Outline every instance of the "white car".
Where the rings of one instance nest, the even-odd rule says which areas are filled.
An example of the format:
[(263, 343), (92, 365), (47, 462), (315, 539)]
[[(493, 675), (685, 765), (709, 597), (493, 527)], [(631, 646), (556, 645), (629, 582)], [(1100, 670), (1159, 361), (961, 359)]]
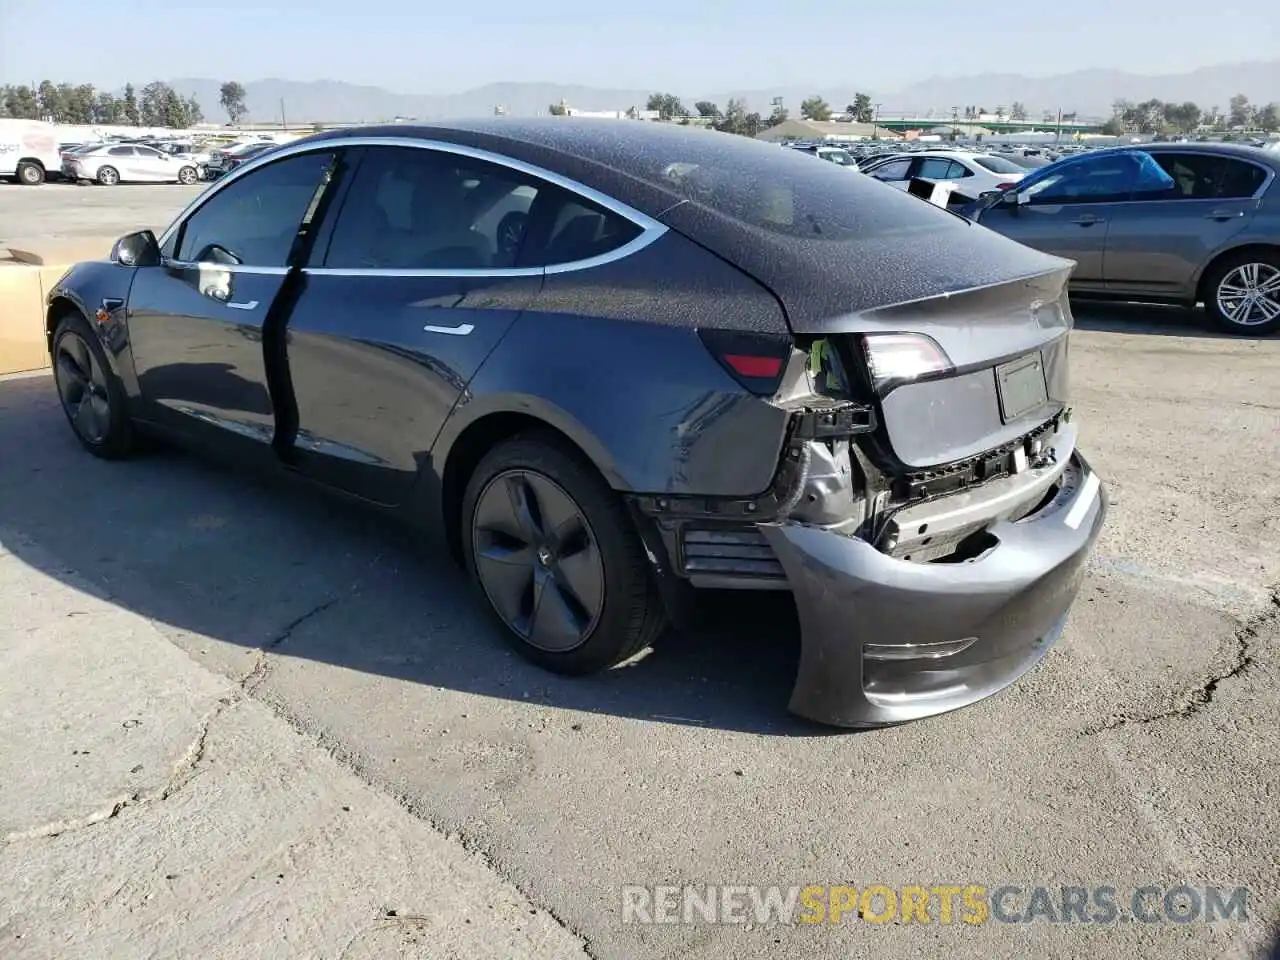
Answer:
[(1026, 169), (1003, 157), (992, 154), (964, 151), (930, 150), (881, 158), (862, 169), (865, 174), (904, 191), (908, 189), (912, 179), (921, 179), (954, 183), (957, 193), (972, 200), (984, 193), (1007, 189), (1019, 182), (1027, 173)]
[(109, 186), (124, 182), (174, 182), (193, 185), (199, 180), (198, 167), (191, 157), (183, 155), (171, 155), (141, 144), (114, 143), (71, 154), (63, 160), (62, 171), (65, 177), (75, 180), (88, 180)]

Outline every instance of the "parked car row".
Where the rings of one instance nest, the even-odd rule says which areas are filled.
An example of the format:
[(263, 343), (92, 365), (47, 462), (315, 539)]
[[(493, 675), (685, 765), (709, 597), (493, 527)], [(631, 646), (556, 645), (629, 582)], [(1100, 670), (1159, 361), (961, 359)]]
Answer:
[(147, 183), (166, 182), (188, 184), (215, 179), (238, 164), (278, 146), (275, 141), (265, 139), (235, 140), (212, 138), (201, 141), (172, 138), (116, 138), (80, 144), (64, 143), (59, 145), (60, 164), (48, 173), (75, 182), (87, 181), (109, 186), (128, 182)]

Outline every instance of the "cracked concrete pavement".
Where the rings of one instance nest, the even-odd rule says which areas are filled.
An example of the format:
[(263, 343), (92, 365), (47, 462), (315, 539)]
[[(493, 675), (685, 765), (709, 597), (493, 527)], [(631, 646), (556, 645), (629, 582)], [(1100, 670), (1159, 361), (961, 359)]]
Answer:
[(538, 909), (474, 854), (344, 768), (313, 738), (300, 734), (251, 696), (260, 661), (239, 681), (204, 668), (142, 618), (66, 568), (51, 578), (58, 561), (23, 541), (20, 560), (11, 549), (21, 538), (5, 528), (0, 556), (0, 716), (5, 732), (0, 751), (0, 953), (7, 958), (165, 956), (270, 957), (567, 958), (585, 956), (581, 943), (546, 911)]
[[(0, 825), (15, 838), (1, 848), (0, 956), (171, 955), (357, 957), (584, 955), (602, 958), (983, 958), (1261, 958), (1280, 888), (1280, 439), (1280, 341), (1217, 338), (1189, 311), (1078, 305), (1072, 368), (1084, 447), (1113, 493), (1111, 517), (1062, 642), (1043, 664), (1004, 694), (948, 717), (866, 734), (829, 733), (784, 715), (795, 652), (794, 618), (779, 597), (712, 599), (713, 625), (609, 676), (572, 681), (543, 674), (506, 651), (455, 570), (385, 523), (290, 485), (244, 478), (171, 450), (120, 465), (92, 461), (70, 438), (47, 377), (0, 382), (0, 449), (22, 453), (0, 459), (0, 711)], [(784, 927), (623, 925), (619, 887), (624, 883), (897, 884), (1249, 886), (1250, 920), (1184, 924), (911, 924)]]

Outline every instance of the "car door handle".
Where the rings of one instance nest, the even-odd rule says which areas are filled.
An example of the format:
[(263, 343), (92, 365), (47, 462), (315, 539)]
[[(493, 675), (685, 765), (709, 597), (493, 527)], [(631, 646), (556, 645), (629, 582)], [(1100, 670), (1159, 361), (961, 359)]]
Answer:
[(255, 299), (250, 301), (240, 302), (234, 302), (228, 301), (224, 304), (229, 308), (239, 310), (252, 310), (256, 308), (259, 302)]
[(474, 330), (474, 326), (468, 322), (454, 326), (443, 326), (427, 325), (423, 327), (424, 332), (460, 336), (465, 336), (470, 334)]
[(1075, 219), (1071, 222), (1084, 226), (1089, 226), (1098, 223), (1106, 222), (1097, 216), (1086, 215)]
[(1244, 210), (1215, 210), (1206, 215), (1206, 219), (1224, 221), (1244, 216)]

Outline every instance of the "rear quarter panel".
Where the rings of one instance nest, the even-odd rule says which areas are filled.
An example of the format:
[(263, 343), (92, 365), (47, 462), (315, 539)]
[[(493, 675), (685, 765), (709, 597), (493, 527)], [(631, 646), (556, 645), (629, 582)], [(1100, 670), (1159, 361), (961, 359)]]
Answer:
[(710, 354), (697, 335), (699, 326), (786, 333), (785, 319), (775, 298), (757, 283), (686, 239), (669, 233), (652, 245), (622, 260), (587, 270), (548, 274), (542, 290), (472, 380), (437, 441), (431, 459), (440, 472), (455, 441), (471, 424), (492, 413), (517, 412), (535, 416), (565, 433), (590, 456), (614, 488), (627, 491), (715, 496), (751, 496), (768, 489), (778, 466), (788, 414), (741, 388)]

